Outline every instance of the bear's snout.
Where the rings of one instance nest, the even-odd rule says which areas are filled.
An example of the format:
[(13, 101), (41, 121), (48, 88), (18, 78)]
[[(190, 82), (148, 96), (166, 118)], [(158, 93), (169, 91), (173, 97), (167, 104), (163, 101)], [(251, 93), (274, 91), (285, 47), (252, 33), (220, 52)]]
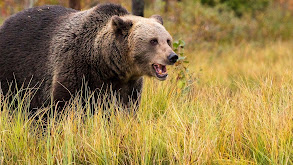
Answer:
[(178, 55), (176, 53), (172, 52), (167, 58), (168, 58), (169, 62), (173, 64), (177, 62), (178, 58)]

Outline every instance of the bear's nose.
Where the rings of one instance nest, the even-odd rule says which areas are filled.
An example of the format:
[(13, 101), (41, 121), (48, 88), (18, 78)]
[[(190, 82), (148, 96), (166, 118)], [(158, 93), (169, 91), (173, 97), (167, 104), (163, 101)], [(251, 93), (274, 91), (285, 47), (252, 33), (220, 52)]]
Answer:
[(168, 59), (173, 65), (178, 59), (178, 55), (176, 53), (172, 52), (168, 57)]

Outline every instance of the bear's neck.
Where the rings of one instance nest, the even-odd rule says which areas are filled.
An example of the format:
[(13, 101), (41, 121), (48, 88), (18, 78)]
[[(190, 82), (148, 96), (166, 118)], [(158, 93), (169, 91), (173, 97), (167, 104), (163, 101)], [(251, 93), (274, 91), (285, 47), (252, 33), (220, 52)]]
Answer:
[(100, 77), (104, 81), (108, 81), (112, 83), (114, 82), (127, 83), (127, 82), (139, 79), (141, 76), (135, 72), (134, 65), (130, 62), (132, 61), (129, 57), (128, 52), (129, 54), (128, 36), (120, 36), (109, 30), (105, 28), (105, 29), (102, 29), (96, 38), (95, 43), (95, 49), (94, 56), (92, 61), (95, 61), (95, 68), (96, 72), (94, 72), (95, 76), (93, 77)]

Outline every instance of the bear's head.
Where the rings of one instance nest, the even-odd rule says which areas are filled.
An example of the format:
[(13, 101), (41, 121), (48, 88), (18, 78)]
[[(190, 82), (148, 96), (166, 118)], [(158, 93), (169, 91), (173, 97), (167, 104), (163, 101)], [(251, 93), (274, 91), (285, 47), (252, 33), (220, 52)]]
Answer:
[(129, 57), (129, 63), (133, 69), (133, 74), (140, 75), (147, 75), (153, 77), (155, 77), (160, 80), (164, 80), (168, 77), (166, 65), (173, 65), (177, 61), (178, 57), (176, 53), (172, 49), (172, 38), (163, 25), (163, 21), (161, 17), (157, 15), (155, 15), (149, 18), (145, 18), (131, 15), (127, 15), (125, 16), (112, 16), (112, 28), (118, 33), (122, 36), (127, 36), (128, 48), (129, 48), (127, 56)]

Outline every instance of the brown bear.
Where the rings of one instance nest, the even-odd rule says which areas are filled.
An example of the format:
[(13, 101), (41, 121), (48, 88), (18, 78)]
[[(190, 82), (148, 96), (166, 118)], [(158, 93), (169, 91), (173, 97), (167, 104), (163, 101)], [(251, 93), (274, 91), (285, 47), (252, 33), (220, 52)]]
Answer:
[(147, 18), (140, 17), (132, 15), (124, 8), (119, 5), (113, 4), (103, 4), (84, 11), (79, 11), (58, 6), (46, 6), (31, 8), (18, 13), (8, 18), (0, 28), (0, 79), (2, 92), (5, 94), (9, 89), (9, 83), (12, 91), (16, 85), (31, 88), (37, 87), (38, 91), (35, 95), (31, 103), (32, 108), (39, 108), (53, 96), (54, 101), (68, 101), (81, 87), (84, 81), (87, 82), (88, 87), (92, 90), (99, 89), (99, 93), (104, 95), (109, 91), (110, 87), (115, 96), (120, 99), (122, 104), (127, 105), (131, 102), (139, 102), (139, 97), (142, 90), (143, 80), (144, 75), (155, 77), (160, 80), (165, 80), (167, 76), (167, 72), (166, 65), (172, 65), (177, 61), (178, 57), (171, 48), (172, 38), (163, 25), (163, 21), (161, 17), (157, 15)]

